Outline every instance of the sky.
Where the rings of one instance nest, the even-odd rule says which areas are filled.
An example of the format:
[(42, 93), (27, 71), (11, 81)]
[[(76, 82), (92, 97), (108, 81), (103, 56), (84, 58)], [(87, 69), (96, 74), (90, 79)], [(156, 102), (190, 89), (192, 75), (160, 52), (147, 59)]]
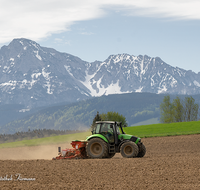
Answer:
[(143, 55), (147, 55), (151, 57), (159, 57), (165, 62), (171, 66), (193, 71), (196, 73), (200, 72), (200, 47), (200, 0), (104, 0), (11, 0), (0, 0), (0, 47), (7, 45), (15, 38), (25, 38), (38, 42), (41, 46), (53, 48), (60, 52), (68, 53), (78, 57), (87, 62), (92, 62), (96, 60), (103, 61), (107, 59), (109, 55), (126, 53), (134, 56)]

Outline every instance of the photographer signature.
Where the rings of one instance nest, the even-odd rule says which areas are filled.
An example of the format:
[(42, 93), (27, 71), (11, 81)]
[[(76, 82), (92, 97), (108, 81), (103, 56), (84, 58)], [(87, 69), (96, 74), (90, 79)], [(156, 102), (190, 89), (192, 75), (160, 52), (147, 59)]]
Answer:
[(8, 175), (7, 175), (3, 177), (1, 175), (0, 180), (1, 181), (13, 181), (11, 180), (18, 181), (35, 181), (35, 178), (22, 178), (20, 173), (15, 174), (14, 176), (12, 175), (11, 174), (9, 178)]

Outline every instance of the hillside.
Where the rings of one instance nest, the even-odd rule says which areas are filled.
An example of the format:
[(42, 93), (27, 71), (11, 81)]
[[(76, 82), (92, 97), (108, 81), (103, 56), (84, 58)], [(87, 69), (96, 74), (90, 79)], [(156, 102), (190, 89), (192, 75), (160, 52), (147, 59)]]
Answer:
[[(0, 133), (14, 133), (20, 131), (25, 131), (39, 129), (43, 129), (68, 130), (81, 130), (89, 128), (97, 112), (102, 113), (106, 113), (109, 111), (114, 111), (125, 116), (127, 120), (129, 126), (133, 125), (136, 123), (150, 119), (155, 118), (159, 119), (159, 106), (163, 99), (164, 94), (143, 93), (128, 93), (130, 94), (111, 95), (98, 97), (90, 99), (67, 105), (49, 107), (45, 109), (41, 110), (22, 119), (14, 121), (0, 128)], [(200, 103), (200, 95), (196, 95), (192, 97), (195, 97), (196, 103)], [(176, 97), (175, 95), (170, 96), (172, 99)], [(182, 95), (181, 98), (185, 98)]]
[(97, 97), (71, 104), (65, 104), (57, 106), (49, 107), (45, 109), (41, 110), (22, 119), (14, 121), (0, 128), (0, 133), (14, 133), (18, 131), (25, 131), (29, 130), (48, 128), (46, 129), (67, 130), (65, 129), (71, 130), (89, 128), (98, 110), (100, 114), (101, 113), (105, 113), (109, 111), (114, 111), (119, 113), (125, 116), (127, 120), (129, 125), (147, 119), (154, 117), (159, 117), (159, 112), (158, 108), (160, 103), (162, 100), (164, 95), (159, 95), (148, 93), (129, 93), (131, 94), (112, 95)]

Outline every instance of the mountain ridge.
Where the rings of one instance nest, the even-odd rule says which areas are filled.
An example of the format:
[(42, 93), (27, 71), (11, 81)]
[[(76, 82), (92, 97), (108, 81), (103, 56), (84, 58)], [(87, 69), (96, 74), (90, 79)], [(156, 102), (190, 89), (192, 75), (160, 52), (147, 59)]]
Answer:
[(173, 67), (163, 61), (158, 57), (153, 58), (146, 55), (135, 56), (127, 54), (110, 55), (105, 61), (86, 62), (77, 57), (67, 53), (61, 53), (51, 48), (41, 47), (38, 43), (24, 38), (15, 39), (7, 46), (3, 46), (0, 50), (0, 104), (21, 104), (30, 109), (42, 106), (47, 106), (61, 102), (75, 102), (93, 97), (112, 94), (119, 94), (137, 92), (147, 92), (161, 94), (161, 93), (193, 95), (194, 94), (200, 94), (200, 73), (197, 74), (191, 71), (187, 71), (177, 67)]

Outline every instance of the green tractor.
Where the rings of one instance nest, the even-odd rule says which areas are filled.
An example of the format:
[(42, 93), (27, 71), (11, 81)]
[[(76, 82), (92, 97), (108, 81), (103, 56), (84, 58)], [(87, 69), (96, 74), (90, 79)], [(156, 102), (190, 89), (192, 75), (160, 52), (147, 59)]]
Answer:
[(146, 149), (142, 142), (141, 143), (141, 138), (130, 135), (124, 133), (121, 122), (109, 121), (98, 121), (92, 131), (92, 135), (88, 137), (87, 137), (86, 141), (87, 141), (86, 149), (87, 155), (90, 158), (112, 158), (115, 154), (116, 153), (121, 153), (122, 156), (126, 158), (142, 157), (146, 154)]

